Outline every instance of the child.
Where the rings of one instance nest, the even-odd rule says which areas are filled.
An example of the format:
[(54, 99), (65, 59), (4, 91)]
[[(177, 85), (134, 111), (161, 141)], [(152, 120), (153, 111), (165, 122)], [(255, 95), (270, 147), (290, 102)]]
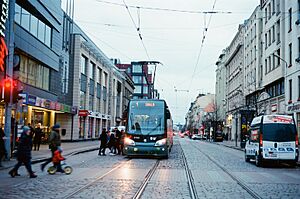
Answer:
[(61, 165), (61, 161), (65, 160), (65, 158), (61, 155), (62, 151), (63, 150), (59, 147), (57, 147), (57, 149), (54, 153), (52, 161), (54, 165), (57, 169), (57, 172), (62, 172), (63, 174), (64, 170), (63, 172)]

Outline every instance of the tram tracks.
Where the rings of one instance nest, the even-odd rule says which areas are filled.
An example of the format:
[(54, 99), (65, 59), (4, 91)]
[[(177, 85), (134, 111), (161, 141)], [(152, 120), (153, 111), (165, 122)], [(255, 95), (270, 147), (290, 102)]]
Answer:
[(179, 145), (181, 149), (181, 154), (184, 165), (186, 175), (188, 183), (189, 191), (190, 195), (192, 199), (198, 199), (198, 197), (196, 189), (194, 182), (194, 178), (193, 178), (191, 170), (189, 168), (184, 152), (180, 143), (179, 144)]
[(193, 144), (192, 144), (196, 150), (197, 149), (200, 152), (207, 158), (212, 162), (218, 167), (232, 179), (241, 187), (254, 198), (256, 199), (260, 199), (264, 198), (262, 197), (257, 193), (254, 191), (248, 186), (247, 186), (245, 182), (244, 182), (240, 179), (234, 175), (230, 172), (224, 167), (211, 157), (200, 149), (197, 145)]

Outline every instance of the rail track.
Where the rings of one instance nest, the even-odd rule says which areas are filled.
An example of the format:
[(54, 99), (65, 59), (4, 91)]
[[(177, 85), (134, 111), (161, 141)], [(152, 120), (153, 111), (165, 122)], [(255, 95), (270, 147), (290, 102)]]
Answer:
[(224, 167), (211, 157), (200, 149), (197, 145), (193, 144), (192, 144), (196, 150), (197, 149), (200, 152), (212, 162), (218, 167), (232, 179), (248, 193), (254, 198), (256, 199), (260, 199), (264, 198), (262, 197), (257, 193), (254, 191), (248, 186), (247, 186), (245, 182), (244, 182), (240, 179), (234, 175), (230, 172)]

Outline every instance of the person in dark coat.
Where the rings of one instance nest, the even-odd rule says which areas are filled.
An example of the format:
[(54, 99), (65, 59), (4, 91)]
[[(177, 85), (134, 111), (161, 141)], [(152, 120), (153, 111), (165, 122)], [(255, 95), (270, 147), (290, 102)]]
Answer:
[(101, 134), (100, 135), (99, 139), (100, 141), (100, 147), (98, 155), (104, 155), (105, 157), (105, 152), (107, 144), (108, 139), (106, 129), (103, 129)]
[(122, 135), (121, 131), (118, 130), (118, 128), (115, 128), (116, 138), (116, 147), (118, 155), (122, 154), (121, 153), (121, 139)]
[(5, 135), (3, 130), (1, 126), (0, 129), (0, 167), (2, 167), (2, 160), (5, 155), (6, 150), (5, 149), (4, 137)]
[[(51, 151), (51, 157), (46, 160), (42, 165), (41, 163), (41, 170), (43, 171), (46, 165), (53, 161), (52, 160), (52, 159), (54, 155), (54, 152), (58, 149), (56, 148), (61, 146), (61, 141), (60, 134), (59, 129), (60, 131), (60, 126), (59, 124), (55, 124), (52, 128), (52, 130), (49, 137), (49, 148)], [(62, 169), (61, 171), (57, 171), (59, 172), (63, 172)]]
[(38, 123), (37, 126), (37, 128), (35, 128), (34, 133), (33, 143), (34, 145), (34, 151), (38, 150), (38, 152), (40, 147), (41, 141), (41, 140), (43, 133), (41, 127), (41, 123)]
[(15, 177), (18, 172), (19, 167), (23, 164), (24, 164), (30, 176), (30, 178), (35, 178), (37, 177), (32, 170), (31, 164), (31, 160), (32, 156), (31, 155), (32, 142), (31, 135), (30, 137), (31, 132), (30, 128), (28, 126), (24, 126), (23, 129), (23, 130), (18, 147), (16, 157), (17, 155), (17, 163), (12, 170), (9, 171), (9, 175), (10, 173), (11, 177)]
[(109, 150), (110, 148), (110, 153), (112, 154), (116, 154), (116, 141), (115, 132), (111, 132), (109, 137), (108, 146)]

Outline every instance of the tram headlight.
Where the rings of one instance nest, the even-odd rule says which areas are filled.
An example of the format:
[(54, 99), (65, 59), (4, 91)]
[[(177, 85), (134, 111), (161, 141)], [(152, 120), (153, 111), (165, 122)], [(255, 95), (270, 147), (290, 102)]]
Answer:
[(167, 143), (167, 139), (166, 138), (156, 141), (155, 145), (153, 146), (162, 146), (166, 144)]
[(134, 140), (131, 139), (126, 137), (124, 140), (124, 144), (126, 145), (135, 146), (135, 144)]

